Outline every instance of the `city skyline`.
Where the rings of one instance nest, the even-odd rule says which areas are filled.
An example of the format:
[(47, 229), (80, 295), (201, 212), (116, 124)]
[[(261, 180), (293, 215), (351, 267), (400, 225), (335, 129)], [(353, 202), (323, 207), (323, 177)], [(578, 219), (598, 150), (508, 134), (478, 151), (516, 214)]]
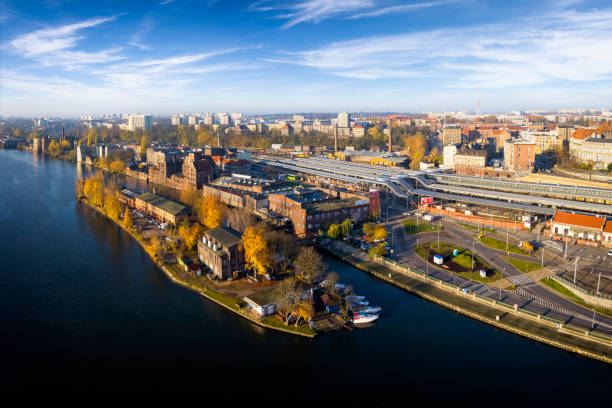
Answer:
[(306, 0), (291, 4), (273, 1), (186, 3), (182, 0), (123, 4), (108, 1), (102, 6), (61, 1), (19, 2), (2, 0), (2, 26), (0, 94), (0, 115), (35, 116), (42, 114), (69, 116), (115, 112), (150, 112), (156, 115), (175, 112), (236, 111), (251, 113), (372, 111), (377, 112), (475, 111), (477, 99), (483, 112), (541, 109), (555, 110), (575, 106), (609, 106), (612, 99), (612, 46), (611, 10), (603, 1), (571, 1), (517, 2), (511, 6), (476, 0), (402, 2), (389, 0), (318, 1)]

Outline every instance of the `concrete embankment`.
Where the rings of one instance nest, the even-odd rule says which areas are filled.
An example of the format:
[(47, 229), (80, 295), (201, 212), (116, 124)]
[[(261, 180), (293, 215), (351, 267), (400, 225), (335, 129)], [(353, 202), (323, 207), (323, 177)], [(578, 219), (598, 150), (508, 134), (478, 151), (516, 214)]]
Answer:
[(319, 246), (320, 249), (367, 273), (425, 299), (467, 316), (524, 337), (588, 357), (612, 364), (612, 342), (603, 336), (581, 329), (568, 326), (557, 320), (471, 293), (464, 293), (453, 285), (406, 269), (386, 260), (365, 260), (356, 255), (355, 249), (340, 242), (333, 242), (328, 246)]
[(185, 281), (167, 266), (155, 260), (147, 250), (145, 245), (139, 237), (131, 231), (126, 230), (121, 223), (116, 222), (86, 200), (81, 198), (82, 202), (120, 227), (133, 238), (141, 246), (144, 251), (165, 275), (174, 283), (181, 286), (196, 292), (228, 310), (262, 327), (283, 332), (290, 334), (311, 338), (315, 337), (317, 333), (307, 333), (296, 331), (281, 326), (283, 325), (275, 326), (271, 325), (259, 319), (259, 317), (236, 305), (233, 307), (213, 297), (214, 290), (202, 285), (197, 285), (191, 282)]

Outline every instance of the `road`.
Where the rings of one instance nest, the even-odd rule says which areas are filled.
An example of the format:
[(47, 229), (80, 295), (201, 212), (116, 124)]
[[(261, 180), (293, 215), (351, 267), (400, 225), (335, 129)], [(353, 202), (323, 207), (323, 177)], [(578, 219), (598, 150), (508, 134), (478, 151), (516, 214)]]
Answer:
[[(389, 223), (385, 223), (392, 235), (391, 241), (394, 251), (393, 259), (417, 269), (424, 271), (428, 270), (429, 274), (439, 279), (459, 286), (469, 292), (519, 306), (531, 311), (567, 322), (586, 329), (594, 329), (607, 334), (612, 334), (612, 318), (598, 313), (593, 317), (593, 312), (574, 303), (535, 282), (527, 275), (520, 272), (505, 260), (502, 256), (507, 256), (505, 252), (490, 248), (475, 240), (473, 232), (448, 220), (442, 220), (443, 229), (440, 233), (440, 240), (471, 249), (472, 242), (476, 241), (474, 248), (475, 253), (499, 272), (518, 288), (514, 291), (507, 291), (483, 284), (455, 275), (443, 269), (427, 263), (413, 251), (418, 239), (420, 243), (438, 240), (438, 232), (415, 234), (406, 234), (402, 221), (406, 216), (401, 216), (401, 212), (390, 211)], [(524, 259), (533, 262), (540, 262), (540, 258), (519, 255), (511, 253), (512, 257)]]

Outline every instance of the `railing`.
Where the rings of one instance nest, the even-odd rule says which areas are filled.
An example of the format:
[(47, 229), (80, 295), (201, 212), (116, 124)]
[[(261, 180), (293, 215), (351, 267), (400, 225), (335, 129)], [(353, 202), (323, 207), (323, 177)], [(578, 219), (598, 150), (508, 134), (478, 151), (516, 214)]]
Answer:
[(564, 278), (559, 275), (550, 275), (550, 278), (559, 282), (563, 284), (571, 287), (576, 290), (585, 295), (597, 297), (604, 299), (612, 300), (612, 295), (601, 294), (601, 293), (597, 294), (595, 291), (587, 290), (571, 282)]

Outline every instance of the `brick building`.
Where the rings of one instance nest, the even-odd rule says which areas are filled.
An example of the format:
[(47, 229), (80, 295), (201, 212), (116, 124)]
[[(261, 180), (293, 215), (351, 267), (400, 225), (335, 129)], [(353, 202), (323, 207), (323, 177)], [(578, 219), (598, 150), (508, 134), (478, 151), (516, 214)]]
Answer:
[(484, 176), (484, 170), (486, 166), (487, 158), (487, 150), (481, 150), (462, 148), (457, 151), (454, 156), (454, 167), (457, 174), (463, 175)]
[(510, 140), (505, 142), (504, 147), (504, 164), (506, 169), (517, 172), (530, 172), (534, 166), (536, 150), (536, 146), (533, 142), (518, 140)]
[(275, 193), (269, 195), (269, 210), (292, 220), (294, 232), (298, 237), (308, 236), (333, 223), (340, 223), (348, 218), (357, 222), (366, 219), (370, 214), (370, 198), (354, 197), (339, 199), (332, 199), (318, 190), (306, 189), (296, 189), (290, 192)]
[(133, 197), (134, 201), (134, 207), (138, 210), (148, 215), (153, 217), (161, 222), (167, 222), (175, 225), (181, 221), (189, 218), (191, 214), (191, 208), (162, 196), (148, 192)]
[(203, 238), (198, 243), (198, 257), (219, 279), (236, 278), (245, 272), (245, 265), (244, 250), (240, 233), (231, 228), (219, 226), (205, 232)]

